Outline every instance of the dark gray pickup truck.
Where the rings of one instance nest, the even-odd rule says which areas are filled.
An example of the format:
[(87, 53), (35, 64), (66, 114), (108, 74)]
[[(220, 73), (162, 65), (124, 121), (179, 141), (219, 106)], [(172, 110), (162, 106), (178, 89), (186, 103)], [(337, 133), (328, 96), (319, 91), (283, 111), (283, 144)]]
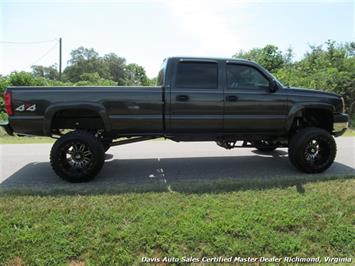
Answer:
[(51, 164), (57, 175), (71, 182), (81, 182), (90, 180), (97, 175), (104, 163), (104, 154), (110, 147), (154, 138), (163, 137), (176, 141), (215, 141), (218, 145), (227, 149), (238, 147), (254, 147), (264, 152), (271, 152), (279, 147), (288, 147), (290, 161), (297, 168), (308, 173), (316, 173), (324, 171), (333, 163), (336, 153), (336, 144), (333, 137), (341, 135), (347, 129), (348, 117), (344, 112), (344, 100), (336, 94), (312, 90), (285, 87), (266, 70), (257, 64), (247, 60), (180, 57), (173, 57), (165, 60), (159, 73), (156, 87), (8, 87), (4, 95), (5, 105), (10, 121), (2, 125), (9, 134), (50, 136), (58, 139), (53, 146), (50, 157)]

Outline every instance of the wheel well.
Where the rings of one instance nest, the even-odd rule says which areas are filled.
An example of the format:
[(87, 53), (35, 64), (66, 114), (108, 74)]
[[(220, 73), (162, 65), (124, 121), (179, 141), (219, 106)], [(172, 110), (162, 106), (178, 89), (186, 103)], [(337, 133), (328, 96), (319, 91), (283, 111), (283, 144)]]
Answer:
[(65, 109), (57, 111), (54, 115), (52, 119), (51, 125), (51, 129), (104, 129), (104, 123), (100, 115), (97, 111), (89, 109), (81, 108), (71, 108), (69, 109)]
[(331, 133), (333, 129), (333, 115), (331, 111), (327, 109), (307, 108), (301, 110), (297, 113), (293, 122), (292, 128), (293, 130), (297, 130), (298, 128), (311, 127), (316, 127), (321, 128)]

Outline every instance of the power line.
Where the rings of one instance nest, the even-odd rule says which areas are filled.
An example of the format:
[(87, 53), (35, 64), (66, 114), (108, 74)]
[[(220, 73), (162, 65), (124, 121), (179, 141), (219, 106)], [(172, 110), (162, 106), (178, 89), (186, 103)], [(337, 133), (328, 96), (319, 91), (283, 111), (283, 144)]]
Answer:
[(53, 39), (51, 40), (34, 41), (24, 42), (6, 41), (0, 41), (0, 44), (36, 44), (47, 43), (51, 42), (58, 41), (57, 39)]
[[(35, 61), (28, 67), (27, 66), (26, 69), (31, 67), (32, 66), (36, 64), (49, 54), (49, 53), (57, 47), (58, 43), (57, 43), (49, 49), (40, 57)], [(25, 69), (25, 68), (21, 68), (24, 69)]]

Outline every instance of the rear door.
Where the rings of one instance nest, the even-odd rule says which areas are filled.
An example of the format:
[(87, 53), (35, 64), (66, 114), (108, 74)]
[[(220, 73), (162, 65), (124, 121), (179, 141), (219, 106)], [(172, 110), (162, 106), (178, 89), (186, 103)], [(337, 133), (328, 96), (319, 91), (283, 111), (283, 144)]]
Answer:
[(189, 133), (211, 133), (223, 131), (223, 89), (219, 82), (222, 77), (222, 73), (220, 69), (218, 61), (208, 60), (187, 60), (182, 59), (177, 61), (174, 65), (170, 96), (170, 123), (168, 129), (170, 132)]

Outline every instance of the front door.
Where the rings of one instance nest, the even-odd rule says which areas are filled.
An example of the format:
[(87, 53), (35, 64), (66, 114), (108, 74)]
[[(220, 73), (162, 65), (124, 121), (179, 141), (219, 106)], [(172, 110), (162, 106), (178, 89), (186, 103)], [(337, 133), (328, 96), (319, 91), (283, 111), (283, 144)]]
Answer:
[(225, 132), (246, 133), (279, 132), (283, 130), (285, 125), (285, 121), (287, 117), (286, 103), (287, 95), (281, 88), (273, 92), (270, 89), (270, 79), (260, 70), (254, 66), (249, 64), (235, 63), (226, 63), (226, 84), (224, 90), (224, 98), (225, 102), (224, 109), (224, 128)]
[(181, 60), (176, 62), (174, 69), (174, 78), (171, 85), (170, 102), (170, 123), (168, 126), (168, 132), (185, 133), (214, 133), (221, 132), (223, 128), (223, 88), (219, 84), (218, 80), (221, 75), (219, 65), (217, 61), (205, 61)]

